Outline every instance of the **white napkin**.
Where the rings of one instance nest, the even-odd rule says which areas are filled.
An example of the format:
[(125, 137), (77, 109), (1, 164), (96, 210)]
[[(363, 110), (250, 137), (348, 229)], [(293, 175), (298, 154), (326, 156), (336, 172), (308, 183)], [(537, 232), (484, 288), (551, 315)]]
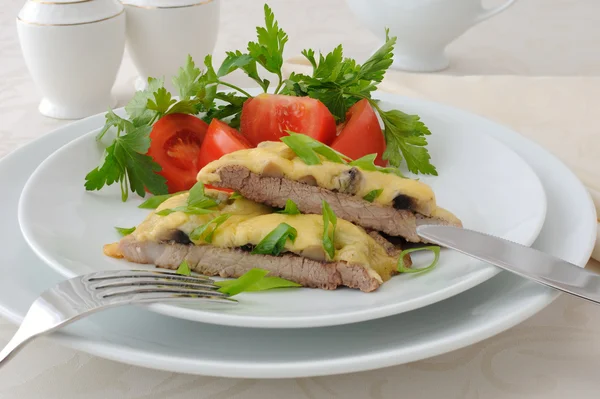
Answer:
[[(600, 77), (537, 77), (515, 76), (470, 76), (462, 77), (445, 75), (415, 74), (393, 71), (389, 71), (379, 87), (383, 91), (441, 102), (471, 111), (508, 126), (539, 144), (563, 160), (581, 180), (588, 189), (600, 215), (600, 125), (597, 121), (597, 113), (600, 108)], [(295, 57), (287, 61), (284, 69), (288, 74), (292, 71), (310, 73), (311, 67), (303, 57)], [(600, 261), (600, 239), (597, 239), (595, 249), (591, 257)], [(597, 230), (600, 237), (600, 224)]]

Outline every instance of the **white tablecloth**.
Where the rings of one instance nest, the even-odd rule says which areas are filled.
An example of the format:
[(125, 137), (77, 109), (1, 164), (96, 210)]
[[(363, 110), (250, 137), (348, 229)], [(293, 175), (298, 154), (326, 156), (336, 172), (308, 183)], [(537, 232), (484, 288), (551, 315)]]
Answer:
[[(320, 398), (335, 397), (358, 398), (557, 398), (598, 398), (597, 374), (600, 367), (600, 311), (593, 305), (564, 296), (534, 317), (513, 329), (473, 346), (431, 359), (406, 365), (350, 375), (276, 381), (231, 379), (189, 376), (128, 366), (60, 347), (41, 340), (32, 344), (4, 369), (0, 371), (0, 399), (27, 398), (65, 399), (174, 398)], [(456, 75), (600, 75), (599, 31), (597, 27), (600, 4), (597, 0), (521, 0), (508, 12), (478, 26), (449, 48), (453, 66), (443, 74)], [(4, 0), (0, 13), (0, 156), (66, 122), (43, 118), (36, 111), (39, 98), (25, 68), (18, 46), (14, 18), (23, 0)], [(280, 22), (290, 34), (289, 55), (297, 54), (304, 47), (328, 49), (342, 41), (349, 56), (363, 58), (377, 44), (376, 39), (358, 24), (341, 0), (269, 0)], [(215, 54), (221, 55), (226, 49), (243, 48), (261, 18), (262, 2), (243, 0), (223, 0), (221, 30)], [(127, 54), (115, 88), (122, 105), (130, 96), (135, 74)], [(0, 345), (5, 344), (16, 328), (0, 318)], [(598, 263), (591, 262), (589, 266), (600, 270)]]

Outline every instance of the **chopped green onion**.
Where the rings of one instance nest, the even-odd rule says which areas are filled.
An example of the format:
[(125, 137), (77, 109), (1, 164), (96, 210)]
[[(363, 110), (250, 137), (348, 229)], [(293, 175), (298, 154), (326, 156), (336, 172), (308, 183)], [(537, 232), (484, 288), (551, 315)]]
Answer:
[(231, 215), (229, 214), (221, 214), (203, 225), (199, 226), (190, 233), (190, 239), (195, 240), (199, 240), (206, 231), (211, 224), (214, 224), (214, 228), (205, 236), (204, 241), (208, 243), (211, 243), (215, 232), (219, 226), (227, 220)]
[(138, 206), (138, 208), (143, 209), (155, 209), (164, 202), (168, 199), (174, 196), (181, 194), (183, 192), (179, 192), (172, 194), (158, 195), (151, 197)]
[(349, 162), (349, 166), (354, 166), (366, 171), (376, 171), (384, 173), (390, 173), (405, 178), (405, 177), (398, 168), (392, 167), (381, 167), (374, 164), (377, 154), (368, 154), (356, 160)]
[(243, 275), (236, 279), (226, 283), (227, 284), (218, 284), (223, 282), (217, 282), (216, 285), (223, 285), (219, 289), (220, 292), (233, 296), (245, 291), (250, 287), (259, 281), (267, 275), (269, 271), (261, 269), (252, 269)]
[(374, 200), (380, 196), (383, 191), (383, 189), (377, 189), (371, 191), (364, 196), (363, 199), (369, 202), (373, 202)]
[(284, 209), (276, 212), (277, 213), (285, 214), (290, 215), (296, 215), (301, 213), (298, 209), (296, 204), (291, 199), (287, 199), (286, 204)]
[(346, 156), (336, 151), (324, 144), (306, 135), (289, 131), (286, 132), (290, 135), (281, 137), (280, 140), (286, 144), (306, 165), (316, 165), (321, 164), (321, 160), (318, 155), (322, 156), (328, 160), (337, 163), (345, 163)]
[[(265, 274), (263, 277), (250, 284), (250, 280), (246, 280), (243, 285), (236, 288), (236, 291), (241, 290), (240, 292), (254, 292), (280, 288), (302, 287), (300, 284), (278, 277), (270, 277)], [(227, 280), (215, 282), (216, 285), (220, 287), (219, 292), (228, 293), (233, 296), (230, 292), (232, 286), (239, 284), (239, 279), (235, 279), (233, 280)], [(252, 272), (254, 274), (254, 270), (261, 270), (268, 273), (268, 271), (260, 269), (253, 269), (245, 274)], [(251, 279), (254, 280), (258, 274)]]
[(202, 182), (198, 182), (190, 189), (188, 198), (187, 202), (190, 207), (204, 208), (208, 208), (213, 207), (218, 205), (218, 203), (213, 197), (206, 196), (204, 186)]
[(168, 209), (164, 209), (155, 213), (160, 216), (165, 216), (170, 214), (174, 212), (183, 212), (187, 214), (200, 215), (211, 213), (217, 211), (213, 209), (208, 209), (198, 208), (186, 206), (182, 206), (174, 208)]
[[(428, 246), (424, 247), (420, 247), (407, 249), (402, 251), (399, 256), (397, 271), (401, 273), (419, 273), (428, 271), (433, 269), (437, 264), (439, 260), (440, 254), (440, 246)], [(434, 259), (430, 265), (426, 267), (422, 268), (409, 268), (404, 265), (404, 256), (413, 252), (420, 251), (424, 250), (432, 251), (434, 254)]]
[(236, 191), (237, 192), (232, 193), (229, 198), (229, 199), (233, 200), (243, 198), (243, 197), (240, 193)]
[(335, 254), (335, 231), (337, 223), (337, 218), (335, 214), (327, 202), (323, 200), (322, 203), (322, 209), (324, 229), (323, 236), (323, 247), (325, 251), (328, 255), (330, 260), (334, 258)]
[(186, 276), (190, 276), (191, 274), (191, 270), (186, 260), (185, 260), (182, 262), (181, 263), (176, 271), (177, 274)]
[(114, 227), (121, 236), (125, 236), (130, 234), (134, 232), (136, 229), (136, 227), (126, 228), (118, 227)]
[(283, 251), (287, 238), (294, 242), (297, 236), (297, 230), (293, 227), (285, 223), (281, 223), (261, 240), (252, 251), (251, 254), (261, 254), (277, 256)]
[(190, 189), (186, 206), (181, 206), (170, 209), (164, 209), (156, 213), (158, 216), (165, 216), (178, 211), (190, 214), (200, 215), (215, 212), (208, 209), (218, 206), (219, 202), (213, 198), (205, 195), (204, 186), (202, 182), (198, 182)]

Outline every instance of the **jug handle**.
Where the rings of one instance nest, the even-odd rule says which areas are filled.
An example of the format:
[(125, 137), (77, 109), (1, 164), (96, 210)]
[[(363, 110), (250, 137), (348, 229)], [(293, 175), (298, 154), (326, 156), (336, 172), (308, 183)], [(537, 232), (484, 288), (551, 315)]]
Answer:
[(476, 17), (475, 22), (476, 23), (482, 22), (483, 21), (505, 10), (512, 5), (513, 5), (516, 0), (508, 0), (503, 4), (499, 6), (493, 8), (487, 9), (485, 9), (483, 13)]

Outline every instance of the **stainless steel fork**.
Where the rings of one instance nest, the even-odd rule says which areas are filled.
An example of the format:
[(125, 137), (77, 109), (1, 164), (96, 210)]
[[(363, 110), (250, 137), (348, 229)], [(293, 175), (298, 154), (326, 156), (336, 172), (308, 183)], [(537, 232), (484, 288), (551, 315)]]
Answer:
[(19, 350), (36, 337), (56, 330), (90, 314), (106, 309), (124, 305), (160, 302), (209, 300), (230, 303), (238, 303), (227, 295), (217, 291), (219, 287), (208, 277), (197, 275), (185, 276), (174, 273), (148, 270), (124, 270), (99, 272), (73, 278), (62, 282), (44, 292), (31, 306), (18, 330), (10, 341), (0, 353), (0, 367), (7, 363)]

